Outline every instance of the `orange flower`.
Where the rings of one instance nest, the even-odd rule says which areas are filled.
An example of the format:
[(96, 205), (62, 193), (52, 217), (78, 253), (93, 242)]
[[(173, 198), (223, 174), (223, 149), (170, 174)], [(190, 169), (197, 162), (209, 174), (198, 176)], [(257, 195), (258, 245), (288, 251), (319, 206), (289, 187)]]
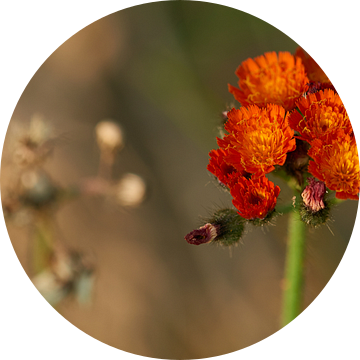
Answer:
[(228, 153), (225, 157), (225, 161), (233, 166), (240, 172), (244, 170), (256, 177), (258, 177), (275, 169), (274, 165), (283, 165), (286, 159), (286, 153), (292, 151), (296, 148), (294, 133), (288, 125), (288, 115), (282, 107), (274, 104), (270, 104), (265, 108), (260, 108), (256, 105), (250, 106), (247, 110), (244, 106), (238, 110), (233, 108), (228, 114), (228, 120), (225, 125), (225, 128), (229, 134), (225, 135), (224, 139), (217, 138), (218, 145)]
[(296, 103), (303, 116), (298, 111), (294, 110), (290, 115), (289, 120), (289, 124), (291, 128), (299, 132), (301, 136), (299, 138), (310, 143), (314, 139), (320, 139), (327, 143), (329, 138), (340, 131), (343, 131), (352, 136), (353, 130), (346, 110), (338, 94), (334, 93), (334, 90), (326, 89), (323, 91), (319, 91), (302, 98)]
[(210, 157), (209, 163), (206, 169), (218, 178), (219, 183), (225, 186), (229, 186), (233, 181), (235, 181), (238, 176), (245, 176), (249, 175), (243, 170), (239, 172), (235, 167), (226, 163), (224, 158), (228, 155), (227, 151), (221, 149), (210, 151), (209, 155)]
[(231, 186), (230, 192), (233, 197), (233, 205), (237, 208), (239, 215), (248, 220), (255, 219), (264, 219), (275, 207), (280, 190), (279, 186), (276, 186), (264, 176), (256, 179), (247, 179), (244, 177), (240, 177), (237, 183)]
[(239, 79), (238, 84), (240, 89), (228, 84), (229, 90), (234, 96), (244, 107), (253, 104), (263, 107), (270, 103), (281, 105), (287, 110), (291, 110), (295, 107), (295, 103), (308, 88), (307, 84), (309, 80), (306, 74), (304, 66), (300, 58), (296, 58), (288, 52), (279, 52), (278, 56), (275, 52), (269, 52), (254, 59), (250, 58), (243, 62), (235, 72)]
[(295, 56), (301, 58), (302, 62), (304, 65), (308, 77), (310, 81), (325, 83), (331, 84), (330, 80), (324, 72), (311, 56), (307, 53), (300, 47), (298, 47), (294, 55)]
[(355, 139), (349, 135), (345, 135), (340, 142), (337, 137), (332, 140), (331, 144), (325, 144), (319, 139), (314, 140), (311, 144), (312, 146), (308, 153), (313, 160), (309, 162), (308, 171), (320, 180), (325, 182), (327, 187), (332, 190), (336, 191), (336, 197), (340, 199), (350, 199), (359, 200), (358, 194), (360, 186), (359, 159)]

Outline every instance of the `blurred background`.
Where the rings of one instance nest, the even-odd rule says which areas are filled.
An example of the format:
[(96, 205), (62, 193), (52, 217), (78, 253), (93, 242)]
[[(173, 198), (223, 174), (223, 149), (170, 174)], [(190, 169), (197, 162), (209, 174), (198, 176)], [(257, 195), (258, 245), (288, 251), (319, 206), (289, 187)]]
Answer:
[[(204, 358), (232, 352), (254, 344), (279, 330), (281, 303), (281, 284), (286, 246), (287, 216), (278, 217), (275, 226), (264, 228), (248, 228), (240, 246), (231, 249), (212, 246), (190, 246), (183, 238), (188, 232), (201, 225), (200, 216), (208, 216), (217, 206), (231, 206), (231, 197), (216, 186), (206, 169), (209, 151), (215, 147), (222, 112), (233, 105), (238, 106), (227, 89), (227, 83), (237, 85), (236, 68), (244, 59), (260, 55), (267, 51), (295, 51), (298, 45), (277, 29), (252, 16), (233, 9), (208, 3), (180, 1), (145, 4), (114, 13), (86, 27), (63, 44), (46, 60), (25, 89), (11, 120), (3, 151), (1, 174), (2, 199), (9, 192), (19, 175), (14, 159), (19, 136), (29, 130), (37, 117), (44, 119), (55, 135), (52, 152), (43, 169), (56, 187), (65, 188), (92, 178), (98, 173), (102, 155), (96, 143), (95, 127), (101, 120), (110, 119), (121, 126), (124, 146), (114, 159), (111, 179), (115, 184), (130, 173), (136, 174), (146, 186), (146, 195), (137, 206), (127, 206), (116, 196), (77, 196), (48, 210), (52, 225), (52, 236), (62, 247), (75, 253), (86, 254), (83, 267), (91, 274), (91, 281), (81, 283), (90, 290), (85, 303), (72, 296), (64, 296), (53, 304), (56, 310), (78, 328), (104, 343), (128, 352), (155, 358)], [(332, 276), (344, 253), (352, 231), (358, 205), (356, 201), (346, 201), (334, 208), (329, 226), (309, 231), (306, 262), (305, 308), (314, 300)], [(10, 237), (17, 255), (27, 274), (33, 279), (35, 274), (31, 256), (34, 239), (34, 218), (23, 212), (20, 217), (9, 217), (6, 221)], [(280, 203), (290, 202), (291, 193), (277, 178), (270, 178), (281, 186)]]

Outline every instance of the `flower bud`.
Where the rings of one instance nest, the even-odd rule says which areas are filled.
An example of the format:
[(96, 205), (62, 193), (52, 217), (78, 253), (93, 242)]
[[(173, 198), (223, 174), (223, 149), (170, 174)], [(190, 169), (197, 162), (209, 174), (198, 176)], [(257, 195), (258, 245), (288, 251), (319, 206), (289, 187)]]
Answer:
[(309, 184), (305, 188), (301, 195), (303, 200), (304, 205), (312, 212), (317, 212), (320, 210), (325, 208), (324, 200), (324, 196), (326, 192), (326, 187), (324, 182), (320, 181), (316, 181), (315, 178), (309, 178), (308, 180)]
[(195, 229), (185, 236), (185, 240), (190, 244), (197, 245), (208, 243), (212, 241), (216, 238), (218, 234), (219, 226), (208, 223), (203, 226), (202, 225), (199, 229)]
[(312, 177), (308, 179), (308, 184), (305, 188), (301, 194), (302, 199), (302, 203), (300, 206), (300, 216), (302, 220), (309, 225), (314, 226), (318, 226), (325, 223), (328, 219), (329, 215), (329, 207), (327, 202), (325, 201), (326, 189), (325, 182), (319, 181)]
[(213, 242), (225, 246), (233, 245), (238, 243), (244, 231), (244, 219), (240, 217), (236, 210), (232, 209), (220, 209), (213, 214), (212, 217), (208, 219), (206, 224), (198, 229), (192, 231), (185, 236), (185, 240), (190, 244), (198, 245)]

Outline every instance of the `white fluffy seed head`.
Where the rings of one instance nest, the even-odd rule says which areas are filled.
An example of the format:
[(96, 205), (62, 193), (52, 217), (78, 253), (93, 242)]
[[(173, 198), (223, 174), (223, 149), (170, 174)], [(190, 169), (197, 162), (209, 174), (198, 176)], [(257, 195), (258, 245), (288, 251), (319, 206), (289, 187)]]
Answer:
[(128, 173), (118, 182), (116, 190), (116, 197), (121, 206), (136, 206), (140, 204), (144, 200), (146, 192), (146, 185), (144, 181), (140, 176), (130, 173)]
[(123, 132), (119, 125), (112, 121), (108, 120), (103, 120), (96, 125), (95, 130), (96, 138), (98, 145), (101, 149), (113, 151), (118, 150), (123, 147)]

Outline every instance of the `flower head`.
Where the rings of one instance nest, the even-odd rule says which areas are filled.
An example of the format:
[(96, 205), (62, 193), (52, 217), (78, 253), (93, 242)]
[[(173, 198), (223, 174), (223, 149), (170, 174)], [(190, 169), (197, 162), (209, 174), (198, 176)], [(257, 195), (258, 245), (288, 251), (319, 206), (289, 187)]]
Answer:
[(225, 185), (228, 183), (229, 179), (233, 173), (237, 172), (237, 171), (232, 165), (228, 165), (225, 161), (224, 158), (227, 154), (226, 150), (221, 149), (217, 149), (219, 150), (214, 150), (210, 151), (209, 155), (210, 157), (209, 163), (207, 167), (208, 171), (209, 171), (218, 178), (218, 180), (221, 184)]
[(224, 157), (226, 162), (234, 167), (240, 172), (244, 170), (256, 177), (270, 172), (275, 169), (274, 165), (283, 165), (286, 159), (287, 152), (294, 150), (296, 145), (293, 137), (294, 133), (288, 125), (288, 117), (283, 107), (276, 105), (270, 104), (265, 108), (260, 108), (254, 104), (248, 108), (242, 107), (238, 110), (233, 108), (228, 114), (228, 120), (224, 127), (229, 134), (225, 135), (224, 139), (218, 138), (218, 145), (226, 151), (228, 155)]
[(332, 190), (336, 191), (336, 197), (340, 199), (359, 199), (358, 195), (360, 186), (359, 159), (355, 139), (347, 135), (340, 141), (336, 138), (332, 140), (331, 144), (325, 144), (319, 139), (314, 140), (311, 144), (312, 146), (308, 153), (313, 160), (309, 162), (308, 172), (320, 180), (325, 182), (327, 187)]
[(264, 219), (268, 214), (274, 210), (280, 190), (280, 188), (270, 181), (264, 176), (256, 179), (247, 179), (244, 177), (239, 178), (237, 183), (230, 188), (230, 192), (233, 197), (233, 205), (237, 208), (239, 215), (248, 220), (259, 219)]
[(341, 131), (351, 135), (353, 132), (349, 117), (343, 104), (338, 94), (334, 93), (334, 91), (330, 89), (326, 89), (308, 95), (300, 99), (297, 103), (299, 109), (303, 116), (299, 112), (295, 110), (290, 114), (289, 121), (290, 127), (300, 133), (300, 139), (310, 142), (315, 139), (320, 139), (327, 143), (329, 139)]
[(294, 108), (296, 100), (298, 100), (307, 89), (307, 84), (309, 80), (306, 74), (304, 65), (299, 57), (295, 57), (288, 52), (279, 52), (278, 56), (276, 52), (268, 52), (256, 58), (250, 58), (246, 60), (240, 65), (236, 71), (239, 81), (238, 80), (239, 89), (229, 84), (229, 90), (234, 96), (244, 107), (253, 104), (263, 107), (268, 103), (273, 103), (283, 106), (286, 110), (290, 110)]
[(209, 153), (210, 159), (207, 168), (212, 174), (216, 176), (220, 184), (225, 186), (229, 186), (239, 175), (244, 176), (248, 175), (244, 170), (239, 172), (235, 167), (225, 162), (225, 157), (229, 155), (226, 150), (219, 148), (221, 149), (213, 150)]

